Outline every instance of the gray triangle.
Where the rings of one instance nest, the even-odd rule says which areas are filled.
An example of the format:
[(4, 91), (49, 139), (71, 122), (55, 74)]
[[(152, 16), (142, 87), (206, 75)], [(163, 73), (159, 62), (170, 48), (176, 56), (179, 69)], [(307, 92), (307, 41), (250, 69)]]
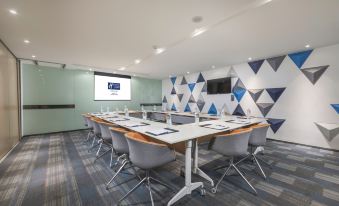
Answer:
[(257, 102), (257, 101), (261, 95), (263, 93), (264, 89), (249, 89), (248, 91), (254, 101)]
[(301, 70), (306, 77), (310, 80), (313, 85), (319, 80), (322, 75), (327, 69), (329, 66), (330, 65), (326, 65), (324, 66), (314, 67), (301, 69)]
[(263, 115), (265, 117), (272, 108), (274, 105), (274, 103), (257, 103), (257, 105), (259, 109)]
[(188, 102), (191, 103), (196, 103), (196, 102), (193, 95), (191, 93), (191, 95)]
[(167, 103), (167, 99), (165, 95), (163, 98), (163, 102), (162, 100), (163, 103)]
[(181, 82), (181, 86), (182, 85), (188, 84), (187, 83), (185, 76), (184, 75)]
[(336, 137), (339, 133), (339, 124), (320, 123), (315, 122), (316, 125), (325, 138), (329, 141), (332, 141), (334, 137)]
[(202, 92), (207, 92), (207, 86), (206, 82), (205, 82), (203, 87), (201, 91)]
[(202, 100), (200, 98), (197, 102), (197, 106), (198, 106), (200, 112), (201, 112), (205, 104), (206, 103)]
[(181, 102), (183, 98), (184, 94), (177, 94), (179, 101)]
[(267, 61), (274, 71), (277, 71), (281, 64), (284, 59), (285, 59), (286, 55), (281, 56), (275, 57), (274, 57), (267, 59)]
[(239, 78), (237, 82), (236, 83), (235, 87), (239, 87), (246, 90), (246, 88), (244, 84), (243, 83), (240, 78)]

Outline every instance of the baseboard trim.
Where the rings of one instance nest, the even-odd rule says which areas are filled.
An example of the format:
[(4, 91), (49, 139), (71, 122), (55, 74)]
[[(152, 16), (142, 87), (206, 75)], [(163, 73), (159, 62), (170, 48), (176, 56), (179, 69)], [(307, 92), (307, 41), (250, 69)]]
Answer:
[(20, 142), (20, 140), (5, 154), (0, 160), (0, 164), (4, 161), (9, 154), (13, 151)]
[(21, 138), (24, 138), (32, 136), (43, 135), (47, 135), (60, 133), (67, 132), (72, 132), (76, 131), (89, 130), (86, 128), (82, 129), (69, 130), (61, 131), (51, 132), (45, 133), (41, 133), (33, 134), (25, 135)]
[(303, 146), (305, 146), (318, 149), (326, 150), (335, 152), (339, 152), (339, 149), (325, 148), (317, 146), (309, 145), (298, 143), (292, 142), (281, 140), (274, 139), (270, 138), (267, 138), (268, 140), (273, 141), (281, 142), (286, 143), (298, 145)]

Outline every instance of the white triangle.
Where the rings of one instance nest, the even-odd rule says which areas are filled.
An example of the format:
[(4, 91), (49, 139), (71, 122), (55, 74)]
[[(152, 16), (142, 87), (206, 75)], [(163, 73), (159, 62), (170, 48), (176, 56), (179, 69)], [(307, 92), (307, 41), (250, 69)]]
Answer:
[(265, 89), (259, 98), (257, 102), (258, 103), (274, 103), (274, 102), (266, 90)]

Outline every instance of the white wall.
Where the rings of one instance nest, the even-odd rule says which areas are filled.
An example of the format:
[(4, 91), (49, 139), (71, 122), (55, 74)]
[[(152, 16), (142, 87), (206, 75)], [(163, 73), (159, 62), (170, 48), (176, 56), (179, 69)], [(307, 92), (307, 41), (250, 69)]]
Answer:
[[(269, 137), (275, 139), (315, 146), (327, 148), (339, 149), (339, 134), (335, 135), (332, 139), (323, 135), (315, 123), (331, 123), (325, 128), (339, 128), (339, 115), (330, 104), (339, 104), (339, 45), (332, 46), (314, 49), (301, 68), (300, 70), (289, 56), (286, 56), (277, 71), (273, 70), (266, 60), (256, 75), (247, 63), (240, 64), (219, 69), (205, 71), (201, 72), (205, 80), (226, 77), (232, 68), (238, 77), (244, 84), (247, 89), (259, 89), (287, 87), (265, 118), (284, 119), (286, 120), (275, 134), (271, 129), (269, 132)], [(196, 100), (201, 97), (205, 100), (205, 105), (201, 112), (206, 113), (213, 102), (219, 110), (225, 103), (229, 113), (232, 113), (238, 104), (246, 111), (247, 109), (251, 110), (252, 115), (262, 117), (263, 115), (247, 90), (239, 103), (237, 100), (231, 101), (231, 94), (217, 95), (209, 95), (205, 92), (201, 92), (205, 82), (197, 83), (192, 93)], [(183, 77), (177, 77), (174, 86), (178, 94), (184, 94), (181, 103), (176, 95), (170, 95), (173, 85), (170, 79), (166, 79), (162, 81), (162, 95), (167, 97), (168, 103), (162, 105), (171, 108), (173, 104), (181, 111), (183, 111), (187, 103), (191, 93), (187, 85), (180, 85), (181, 81)], [(314, 85), (306, 77), (301, 70), (310, 67), (329, 65), (328, 68)], [(273, 103), (272, 99), (265, 90), (256, 103)], [(193, 83), (197, 81), (199, 73), (184, 75), (188, 83)], [(190, 103), (191, 110), (196, 107), (196, 103)], [(233, 85), (238, 78), (234, 78)], [(339, 130), (332, 130), (333, 134)]]

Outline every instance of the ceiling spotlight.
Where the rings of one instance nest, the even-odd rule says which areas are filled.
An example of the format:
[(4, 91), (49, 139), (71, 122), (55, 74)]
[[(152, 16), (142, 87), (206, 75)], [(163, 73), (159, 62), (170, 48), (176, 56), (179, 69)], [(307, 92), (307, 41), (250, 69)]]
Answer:
[(122, 67), (118, 69), (118, 70), (122, 71), (126, 69), (125, 67)]
[(160, 54), (164, 52), (165, 50), (165, 48), (158, 48), (157, 46), (153, 46), (153, 50), (154, 49), (156, 54)]
[(248, 60), (251, 61), (252, 59), (252, 57), (249, 57)]
[(32, 58), (36, 58), (36, 56), (34, 55), (32, 55)]
[(134, 62), (136, 64), (138, 64), (142, 61), (140, 59), (136, 59)]
[(17, 11), (13, 9), (10, 9), (9, 12), (14, 15), (17, 15)]
[(304, 46), (306, 47), (304, 48), (310, 48), (310, 45), (308, 44)]
[(193, 33), (191, 34), (192, 38), (197, 36), (203, 33), (208, 29), (204, 28), (198, 28), (200, 29), (195, 29)]
[(214, 69), (217, 67), (214, 65), (212, 65), (211, 68)]
[(190, 72), (188, 71), (185, 73), (190, 74)]
[(26, 39), (25, 38), (24, 43), (29, 44), (30, 42), (30, 41)]

